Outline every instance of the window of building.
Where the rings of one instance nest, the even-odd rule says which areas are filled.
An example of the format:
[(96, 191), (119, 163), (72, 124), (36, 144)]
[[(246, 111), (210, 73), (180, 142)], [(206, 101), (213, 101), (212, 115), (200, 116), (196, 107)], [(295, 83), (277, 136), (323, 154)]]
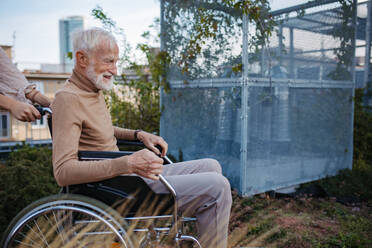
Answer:
[(0, 112), (0, 138), (9, 138), (10, 136), (10, 116), (9, 112)]
[(46, 116), (42, 116), (42, 118), (40, 119), (35, 120), (37, 121), (32, 122), (32, 127), (33, 129), (44, 128), (46, 127), (47, 119), (46, 121)]
[[(32, 127), (33, 129), (44, 128), (46, 127), (46, 121), (47, 123), (46, 116), (44, 116), (39, 120), (35, 120), (37, 121), (32, 122)], [(36, 85), (36, 89), (42, 93), (43, 95), (44, 93), (44, 84), (42, 82), (38, 81), (31, 81), (30, 83), (34, 84)]]
[(36, 89), (42, 93), (43, 95), (44, 93), (44, 84), (42, 82), (38, 81), (32, 81), (29, 83), (34, 84), (36, 85)]

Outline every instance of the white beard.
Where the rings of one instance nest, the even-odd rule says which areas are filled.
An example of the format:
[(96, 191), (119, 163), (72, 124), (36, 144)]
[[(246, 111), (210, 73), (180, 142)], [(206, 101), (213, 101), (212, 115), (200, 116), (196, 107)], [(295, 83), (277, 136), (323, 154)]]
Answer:
[[(93, 66), (89, 66), (87, 69), (87, 75), (88, 79), (90, 79), (99, 90), (111, 90), (113, 86), (113, 83), (114, 79), (112, 74), (106, 73), (102, 73), (97, 75), (94, 70)], [(111, 76), (111, 77), (109, 81), (103, 77), (106, 75)]]

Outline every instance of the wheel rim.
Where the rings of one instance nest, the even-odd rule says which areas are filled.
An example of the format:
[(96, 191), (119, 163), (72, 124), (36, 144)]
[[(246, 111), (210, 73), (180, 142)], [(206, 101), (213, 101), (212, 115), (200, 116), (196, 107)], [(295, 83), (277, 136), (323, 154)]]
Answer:
[(67, 200), (63, 200), (50, 203), (44, 204), (34, 209), (18, 221), (9, 234), (5, 242), (5, 247), (96, 247), (98, 243), (100, 247), (118, 247), (116, 243), (120, 243), (121, 247), (127, 247), (128, 239), (124, 238), (127, 236), (124, 229), (116, 220), (103, 210), (86, 203)]

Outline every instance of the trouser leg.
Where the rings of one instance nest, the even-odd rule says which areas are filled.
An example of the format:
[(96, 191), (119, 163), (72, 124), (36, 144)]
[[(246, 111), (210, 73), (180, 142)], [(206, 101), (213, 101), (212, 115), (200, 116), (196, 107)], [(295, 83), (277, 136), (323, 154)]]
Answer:
[[(198, 220), (197, 224), (201, 243), (203, 247), (227, 247), (227, 235), (229, 218), (232, 200), (231, 195), (230, 185), (228, 181), (221, 173), (221, 168), (216, 160), (208, 159), (203, 159), (173, 164), (166, 166), (163, 174), (165, 177), (175, 189), (177, 193), (177, 198), (179, 209), (184, 215), (195, 215)], [(145, 180), (156, 193), (167, 193), (168, 191), (161, 182), (145, 179)]]

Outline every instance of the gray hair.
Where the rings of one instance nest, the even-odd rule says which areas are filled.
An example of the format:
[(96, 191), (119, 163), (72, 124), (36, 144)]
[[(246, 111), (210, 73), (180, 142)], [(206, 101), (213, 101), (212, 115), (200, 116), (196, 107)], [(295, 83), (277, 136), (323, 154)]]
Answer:
[(80, 30), (73, 33), (72, 36), (73, 54), (74, 60), (76, 60), (75, 56), (77, 51), (83, 51), (89, 54), (90, 53), (96, 49), (103, 41), (107, 41), (109, 42), (109, 46), (113, 48), (117, 43), (115, 37), (110, 33), (100, 28), (94, 27), (96, 28), (92, 28), (85, 30)]

